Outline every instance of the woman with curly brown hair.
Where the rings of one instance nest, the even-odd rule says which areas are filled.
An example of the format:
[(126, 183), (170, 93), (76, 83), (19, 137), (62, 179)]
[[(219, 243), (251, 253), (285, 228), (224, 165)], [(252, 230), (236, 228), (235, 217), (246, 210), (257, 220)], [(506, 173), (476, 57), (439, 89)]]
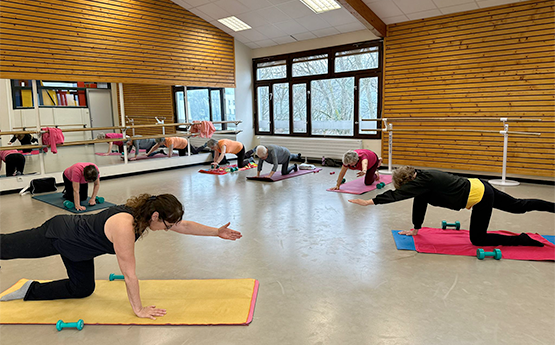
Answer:
[(202, 236), (217, 236), (223, 239), (234, 240), (241, 238), (241, 233), (228, 228), (229, 223), (219, 228), (214, 228), (190, 221), (181, 220), (184, 212), (182, 205), (176, 197), (170, 194), (155, 195), (143, 194), (128, 200), (125, 205), (114, 206), (94, 215), (58, 215), (47, 221), (39, 227), (9, 234), (0, 234), (0, 259), (5, 260), (25, 258), (40, 258), (60, 254), (68, 274), (68, 279), (59, 280), (46, 283), (27, 281), (22, 288), (1, 298), (2, 301), (17, 299), (32, 300), (48, 300), (86, 297), (92, 294), (95, 288), (94, 269), (94, 257), (105, 254), (115, 254), (126, 284), (129, 301), (134, 312), (139, 317), (152, 318), (165, 315), (167, 311), (151, 306), (143, 306), (140, 299), (139, 284), (135, 271), (134, 244), (147, 231), (171, 230), (183, 234)]
[(510, 236), (488, 233), (488, 228), (493, 208), (511, 213), (520, 214), (532, 211), (541, 211), (555, 213), (555, 206), (553, 202), (536, 199), (518, 199), (496, 189), (486, 181), (476, 178), (466, 178), (437, 170), (421, 170), (408, 166), (404, 166), (395, 170), (392, 177), (395, 190), (389, 190), (369, 200), (355, 199), (349, 201), (362, 206), (386, 204), (407, 199), (414, 198), (413, 202), (412, 217), (414, 229), (400, 232), (405, 235), (416, 235), (422, 226), (428, 204), (453, 210), (472, 209), (470, 222), (469, 233), (471, 243), (477, 246), (495, 246), (499, 245), (512, 246), (543, 246), (543, 244), (531, 238), (527, 234), (523, 233), (517, 236)]

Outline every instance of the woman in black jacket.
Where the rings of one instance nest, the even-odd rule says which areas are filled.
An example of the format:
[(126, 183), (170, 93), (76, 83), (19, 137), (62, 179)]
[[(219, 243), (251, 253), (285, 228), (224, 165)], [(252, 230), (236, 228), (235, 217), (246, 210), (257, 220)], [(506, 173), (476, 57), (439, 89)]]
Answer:
[(403, 200), (414, 197), (412, 218), (414, 229), (400, 232), (400, 234), (415, 235), (422, 226), (428, 204), (435, 206), (458, 210), (465, 208), (472, 210), (469, 233), (472, 244), (479, 246), (495, 246), (499, 245), (514, 246), (520, 245), (529, 246), (544, 246), (524, 233), (517, 236), (509, 236), (497, 234), (491, 234), (487, 232), (493, 208), (507, 212), (520, 214), (532, 211), (542, 211), (555, 213), (555, 203), (537, 199), (517, 199), (494, 188), (487, 181), (475, 178), (465, 178), (436, 170), (421, 170), (406, 166), (396, 169), (393, 173), (393, 182), (395, 189), (387, 191), (370, 200), (356, 199), (348, 201), (363, 206), (385, 204)]

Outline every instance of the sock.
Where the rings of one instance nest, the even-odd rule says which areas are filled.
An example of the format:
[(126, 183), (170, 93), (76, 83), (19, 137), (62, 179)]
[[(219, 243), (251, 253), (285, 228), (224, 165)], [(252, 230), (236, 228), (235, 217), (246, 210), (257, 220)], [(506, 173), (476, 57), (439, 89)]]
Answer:
[(519, 245), (526, 246), (544, 247), (544, 244), (538, 241), (533, 239), (530, 237), (525, 233), (522, 233), (518, 236), (519, 240)]
[(30, 280), (26, 282), (25, 282), (23, 286), (19, 289), (15, 291), (0, 298), (0, 301), (7, 301), (19, 299), (23, 299), (27, 293), (30, 287), (31, 283), (33, 283), (34, 282)]

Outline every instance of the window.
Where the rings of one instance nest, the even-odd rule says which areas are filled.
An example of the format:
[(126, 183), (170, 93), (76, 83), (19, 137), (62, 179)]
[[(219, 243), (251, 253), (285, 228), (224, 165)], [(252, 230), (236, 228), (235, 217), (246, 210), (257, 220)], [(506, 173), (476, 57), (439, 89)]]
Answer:
[(256, 78), (254, 90), (255, 104), (255, 134), (330, 137), (381, 138), (381, 131), (377, 130), (379, 122), (366, 120), (381, 118), (381, 81), (383, 77), (382, 65), (383, 45), (382, 41), (378, 40), (272, 57), (253, 59), (254, 74)]
[[(67, 82), (37, 81), (37, 88), (39, 103), (39, 107), (88, 107), (86, 89), (89, 88), (109, 88), (109, 84), (105, 83), (85, 82)], [(32, 80), (11, 80), (12, 90), (13, 108), (16, 109), (30, 108), (34, 107), (34, 99), (32, 93)]]
[[(175, 112), (175, 121), (179, 123), (184, 123), (196, 121), (207, 121), (218, 122), (222, 121), (235, 120), (235, 94), (233, 89), (201, 87), (194, 87), (174, 86)], [(237, 127), (233, 124), (224, 124), (214, 123), (216, 130), (229, 129), (234, 129)]]

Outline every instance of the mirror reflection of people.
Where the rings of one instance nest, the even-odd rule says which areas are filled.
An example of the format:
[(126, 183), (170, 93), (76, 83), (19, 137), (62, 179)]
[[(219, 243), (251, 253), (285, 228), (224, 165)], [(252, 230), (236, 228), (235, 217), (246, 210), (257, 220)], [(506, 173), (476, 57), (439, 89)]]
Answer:
[(238, 168), (242, 168), (248, 165), (251, 161), (250, 159), (246, 159), (246, 153), (244, 145), (240, 142), (227, 139), (216, 140), (214, 139), (210, 139), (205, 144), (208, 148), (214, 152), (214, 159), (211, 165), (212, 169), (218, 167), (225, 158), (225, 153), (231, 153), (237, 155), (237, 164)]
[(555, 213), (555, 203), (538, 199), (517, 199), (493, 187), (489, 182), (476, 178), (464, 178), (445, 172), (437, 170), (422, 170), (407, 166), (394, 170), (392, 178), (395, 190), (389, 190), (369, 200), (355, 199), (348, 201), (363, 206), (385, 204), (413, 198), (412, 218), (414, 229), (398, 232), (401, 234), (415, 236), (421, 228), (425, 217), (428, 204), (453, 210), (472, 209), (469, 231), (470, 240), (473, 245), (480, 246), (543, 246), (543, 244), (531, 238), (525, 233), (515, 236), (488, 233), (489, 224), (493, 209), (497, 209), (510, 213), (521, 214), (532, 211), (541, 211)]
[(148, 153), (156, 144), (155, 139), (149, 138), (151, 139), (141, 139), (127, 140), (127, 148), (129, 153), (131, 149), (132, 146), (134, 149), (134, 157), (130, 157), (129, 160), (136, 160), (138, 156), (141, 149), (146, 151), (144, 152)]
[(6, 176), (10, 176), (23, 175), (25, 164), (25, 157), (19, 151), (15, 150), (4, 150), (0, 152), (0, 170), (2, 167), (2, 162), (4, 162), (6, 166)]
[[(182, 219), (184, 213), (183, 206), (175, 196), (168, 194), (153, 196), (146, 193), (127, 200), (125, 205), (113, 206), (93, 215), (57, 215), (40, 226), (32, 229), (6, 234), (0, 234), (0, 259), (7, 260), (24, 258), (29, 259), (60, 255), (68, 273), (68, 278), (49, 282), (28, 281), (19, 289), (2, 297), (1, 301), (22, 299), (28, 301), (86, 298), (95, 291), (95, 277), (94, 258), (104, 254), (114, 254), (124, 277), (129, 302), (133, 311), (137, 317), (154, 319), (166, 315), (166, 310), (153, 305), (143, 305), (140, 297), (139, 282), (136, 272), (135, 242), (149, 231), (173, 231), (180, 234), (202, 236), (214, 236), (233, 241), (241, 238), (241, 233), (228, 228), (229, 223), (217, 228)], [(171, 260), (166, 263), (172, 265)]]
[[(21, 145), (31, 145), (34, 143), (38, 143), (38, 140), (31, 135), (32, 134), (26, 133), (28, 134), (15, 134), (11, 139), (8, 144), (8, 145), (12, 145), (17, 139), (19, 141)], [(25, 153), (29, 153), (33, 150), (31, 149), (22, 149), (21, 151)]]
[(257, 170), (257, 177), (259, 177), (263, 167), (263, 163), (266, 162), (273, 164), (272, 170), (267, 176), (271, 178), (277, 170), (278, 165), (282, 164), (281, 173), (283, 175), (287, 175), (293, 171), (298, 171), (297, 163), (289, 166), (290, 161), (293, 159), (300, 159), (300, 153), (296, 155), (292, 155), (288, 149), (284, 147), (270, 144), (265, 146), (261, 145), (256, 147), (256, 154), (259, 158)]
[[(100, 133), (97, 135), (97, 139), (123, 139), (123, 133), (113, 133), (109, 132), (111, 133)], [(112, 151), (113, 145), (117, 145), (118, 147), (118, 151), (119, 153), (123, 153), (124, 146), (124, 142), (122, 141), (112, 141), (108, 143), (109, 145), (108, 151), (103, 155), (108, 155), (113, 152)]]
[(343, 165), (337, 179), (336, 186), (332, 187), (331, 190), (339, 190), (345, 175), (348, 169), (355, 170), (359, 170), (357, 177), (365, 176), (364, 184), (368, 186), (377, 181), (379, 181), (380, 177), (377, 169), (381, 166), (382, 160), (375, 152), (365, 149), (357, 149), (345, 153), (343, 157)]
[(187, 155), (188, 151), (187, 147), (190, 146), (191, 154), (196, 154), (200, 152), (205, 147), (203, 146), (198, 148), (194, 146), (189, 144), (188, 139), (181, 137), (167, 137), (163, 138), (159, 138), (155, 139), (156, 145), (147, 152), (147, 156), (151, 156), (162, 146), (167, 147), (168, 151), (168, 157), (172, 157), (174, 149), (178, 150), (179, 156), (183, 156)]
[(93, 191), (89, 201), (89, 205), (92, 206), (96, 204), (96, 197), (98, 194), (100, 183), (99, 177), (100, 175), (98, 167), (92, 163), (76, 163), (66, 169), (62, 174), (65, 188), (63, 193), (63, 197), (68, 200), (74, 202), (76, 211), (82, 211), (87, 209), (79, 203), (86, 200), (88, 196), (88, 183), (93, 182), (94, 184)]

